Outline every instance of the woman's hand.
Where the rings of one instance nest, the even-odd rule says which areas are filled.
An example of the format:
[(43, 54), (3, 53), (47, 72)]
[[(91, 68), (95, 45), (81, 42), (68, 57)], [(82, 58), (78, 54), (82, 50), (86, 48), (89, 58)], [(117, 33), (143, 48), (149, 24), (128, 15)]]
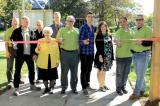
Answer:
[(102, 55), (99, 55), (99, 60), (102, 64), (103, 63), (103, 59)]

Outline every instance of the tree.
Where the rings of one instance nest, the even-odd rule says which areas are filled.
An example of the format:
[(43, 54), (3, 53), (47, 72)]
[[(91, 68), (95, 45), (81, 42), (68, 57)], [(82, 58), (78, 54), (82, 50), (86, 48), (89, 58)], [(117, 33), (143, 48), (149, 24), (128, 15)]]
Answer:
[(146, 21), (145, 21), (148, 26), (153, 27), (153, 14), (149, 15), (146, 19)]
[(60, 11), (62, 15), (62, 18), (66, 18), (67, 15), (73, 15), (77, 18), (81, 18), (84, 17), (84, 13), (86, 10), (87, 4), (82, 0), (50, 0), (51, 9), (53, 9), (53, 11)]
[(4, 16), (4, 9), (3, 9), (5, 5), (6, 1), (5, 3), (5, 0), (0, 0), (0, 17)]
[[(5, 3), (4, 8), (3, 6), (4, 15), (2, 17), (4, 21), (5, 25), (5, 27), (11, 26), (10, 25), (10, 23), (12, 19), (13, 15), (13, 10), (17, 10), (21, 11), (22, 7), (22, 0), (6, 0)], [(25, 1), (25, 9), (31, 9), (31, 3), (30, 5), (28, 1)]]
[(108, 24), (113, 26), (114, 25), (118, 26), (118, 18), (121, 16), (126, 16), (130, 19), (134, 17), (135, 15), (135, 13), (140, 13), (142, 10), (141, 6), (135, 3), (131, 0), (91, 0), (90, 2), (92, 5), (92, 10), (95, 12), (97, 17), (99, 17), (99, 20), (104, 20), (108, 22)]

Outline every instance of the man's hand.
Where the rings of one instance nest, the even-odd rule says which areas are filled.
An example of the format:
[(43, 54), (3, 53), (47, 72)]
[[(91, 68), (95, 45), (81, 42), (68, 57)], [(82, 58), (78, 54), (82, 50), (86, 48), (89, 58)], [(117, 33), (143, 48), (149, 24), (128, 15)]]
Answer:
[(34, 59), (36, 61), (38, 56), (37, 55), (33, 55), (32, 59), (33, 57), (33, 61)]
[(6, 51), (6, 57), (9, 58), (10, 58), (11, 54), (10, 55), (9, 51)]
[(89, 39), (85, 39), (87, 40), (83, 40), (84, 45), (89, 45)]
[(141, 40), (137, 40), (136, 39), (135, 44), (140, 45), (142, 44), (142, 41)]

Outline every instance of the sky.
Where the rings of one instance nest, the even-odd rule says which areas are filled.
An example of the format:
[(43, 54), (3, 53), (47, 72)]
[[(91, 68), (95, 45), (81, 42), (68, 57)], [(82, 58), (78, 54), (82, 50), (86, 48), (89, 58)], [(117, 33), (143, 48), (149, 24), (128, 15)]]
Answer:
[(133, 0), (136, 2), (142, 5), (143, 9), (143, 13), (144, 15), (148, 15), (152, 13), (154, 9), (154, 0)]

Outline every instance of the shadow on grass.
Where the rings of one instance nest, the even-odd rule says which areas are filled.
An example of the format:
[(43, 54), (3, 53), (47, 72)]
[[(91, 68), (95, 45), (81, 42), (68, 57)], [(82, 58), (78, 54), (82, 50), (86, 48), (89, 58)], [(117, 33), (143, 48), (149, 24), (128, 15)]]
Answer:
[(3, 82), (5, 83), (1, 83), (0, 86), (0, 95), (4, 93), (6, 91), (10, 89), (7, 85), (9, 83), (7, 82)]
[(2, 56), (0, 56), (0, 59), (6, 59), (6, 57)]

